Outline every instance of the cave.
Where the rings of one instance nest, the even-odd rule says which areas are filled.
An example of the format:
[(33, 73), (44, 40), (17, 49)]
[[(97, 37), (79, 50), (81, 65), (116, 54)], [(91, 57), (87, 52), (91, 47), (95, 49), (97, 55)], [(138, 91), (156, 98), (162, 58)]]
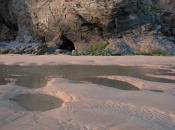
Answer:
[(62, 43), (62, 44), (59, 45), (59, 49), (67, 50), (70, 51), (75, 50), (75, 47), (73, 42), (66, 37), (67, 36), (62, 35), (61, 39)]

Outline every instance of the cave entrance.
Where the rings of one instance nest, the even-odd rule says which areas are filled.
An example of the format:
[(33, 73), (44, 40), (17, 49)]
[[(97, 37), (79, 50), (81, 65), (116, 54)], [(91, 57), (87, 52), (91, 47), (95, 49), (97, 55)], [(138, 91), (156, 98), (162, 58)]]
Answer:
[(62, 35), (61, 39), (62, 43), (63, 44), (59, 45), (59, 49), (67, 50), (70, 51), (75, 50), (75, 48), (74, 43), (70, 40), (65, 37), (67, 36)]
[(16, 30), (14, 30), (10, 28), (4, 24), (1, 26), (0, 35), (1, 35), (0, 38), (2, 41), (14, 41), (16, 39), (18, 31)]

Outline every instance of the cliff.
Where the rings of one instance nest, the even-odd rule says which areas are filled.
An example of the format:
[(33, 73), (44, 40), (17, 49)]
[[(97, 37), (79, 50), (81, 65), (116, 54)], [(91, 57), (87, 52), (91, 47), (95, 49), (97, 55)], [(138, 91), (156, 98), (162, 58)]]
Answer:
[[(82, 50), (88, 48), (93, 45), (100, 45), (108, 42), (109, 46), (105, 49), (112, 50), (114, 54), (122, 54), (133, 53), (137, 51), (145, 53), (159, 50), (168, 53), (175, 53), (175, 46), (174, 42), (175, 30), (174, 28), (175, 18), (173, 14), (174, 10), (174, 3), (170, 0), (0, 0), (0, 26), (1, 30), (0, 35), (0, 40), (14, 40), (25, 43), (36, 42), (42, 44), (46, 44), (48, 48), (52, 48), (54, 50), (58, 49), (69, 50)], [(171, 10), (166, 11), (168, 6), (169, 10), (171, 5)]]

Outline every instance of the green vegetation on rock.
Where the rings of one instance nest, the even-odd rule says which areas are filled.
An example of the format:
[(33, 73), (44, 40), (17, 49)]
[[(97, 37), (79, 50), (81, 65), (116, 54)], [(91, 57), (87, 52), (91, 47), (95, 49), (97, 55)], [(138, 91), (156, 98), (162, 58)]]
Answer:
[(158, 12), (162, 11), (162, 7), (156, 3), (154, 2), (151, 7), (151, 11), (154, 12)]
[(102, 51), (110, 44), (108, 43), (104, 43), (99, 45), (95, 44), (91, 45), (89, 48), (85, 48), (85, 50), (91, 51), (95, 51), (98, 50)]
[(165, 52), (165, 51), (158, 49), (154, 50), (151, 52), (142, 52), (139, 48), (137, 51), (136, 49), (132, 55), (141, 55), (154, 56), (174, 56), (173, 52), (172, 54), (171, 52), (170, 54)]

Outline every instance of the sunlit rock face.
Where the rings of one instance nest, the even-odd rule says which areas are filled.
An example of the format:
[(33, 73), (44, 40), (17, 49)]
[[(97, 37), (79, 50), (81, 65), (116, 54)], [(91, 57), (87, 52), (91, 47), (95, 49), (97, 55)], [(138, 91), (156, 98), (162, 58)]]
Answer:
[(106, 42), (103, 36), (103, 31), (105, 30), (105, 26), (106, 26), (110, 19), (112, 10), (115, 2), (109, 1), (108, 2), (100, 1), (99, 2), (90, 0), (73, 0), (75, 1), (67, 0), (53, 0), (48, 2), (47, 0), (43, 1), (30, 0), (26, 0), (26, 4), (28, 5), (33, 24), (36, 30), (37, 34), (44, 37), (46, 42), (49, 46), (52, 46), (66, 44), (65, 41), (69, 40), (70, 41), (74, 44), (76, 49), (80, 49), (85, 47), (89, 45), (90, 44), (98, 44)]
[[(32, 17), (32, 21), (37, 33), (45, 38), (46, 42), (50, 46), (52, 46), (66, 44), (64, 41), (69, 40), (74, 44), (76, 49), (81, 49), (86, 47), (92, 44), (99, 44), (107, 42), (106, 38), (104, 36), (104, 32), (105, 34), (108, 28), (111, 31), (108, 27), (108, 24), (114, 19), (112, 15), (113, 12), (116, 5), (123, 6), (119, 4), (123, 1), (122, 0), (118, 1), (110, 0), (106, 1), (104, 0), (98, 1), (94, 0), (53, 0), (48, 2), (47, 0), (40, 1), (34, 0), (26, 0), (26, 2), (29, 8), (31, 17)], [(66, 40), (62, 40), (62, 37), (66, 38)]]
[[(5, 26), (16, 32), (16, 40), (22, 42), (37, 42), (46, 43), (48, 47), (70, 50), (76, 49), (81, 50), (95, 44), (97, 45), (106, 43), (115, 44), (116, 48), (120, 48), (118, 53), (122, 52), (129, 53), (134, 51), (132, 50), (139, 48), (140, 44), (138, 41), (139, 46), (135, 45), (135, 42), (127, 39), (133, 35), (137, 34), (148, 33), (152, 30), (157, 29), (159, 25), (158, 21), (154, 15), (153, 4), (157, 0), (48, 0), (0, 0), (1, 4), (0, 5), (2, 11), (0, 11), (0, 27)], [(158, 0), (159, 3), (163, 3), (163, 0)], [(4, 34), (3, 31), (2, 29), (0, 33)], [(119, 45), (117, 41), (121, 41)], [(142, 36), (143, 39), (146, 36)], [(128, 49), (125, 49), (126, 45)], [(124, 49), (127, 51), (122, 51)], [(148, 35), (152, 35), (151, 33)], [(149, 43), (152, 44), (153, 42)]]
[(112, 36), (112, 34), (119, 33), (136, 26), (147, 22), (151, 22), (151, 17), (145, 13), (144, 12), (149, 9), (150, 4), (151, 4), (149, 0), (145, 0), (141, 1), (135, 0), (131, 1), (127, 0), (54, 0), (50, 1), (44, 0), (40, 1), (36, 0), (26, 0), (26, 5), (28, 6), (33, 25), (38, 35), (43, 36), (46, 42), (51, 46), (66, 44), (62, 39), (63, 35), (66, 39), (66, 40), (70, 40), (75, 46), (76, 49), (81, 49), (86, 47), (92, 44), (99, 44), (106, 43)]

